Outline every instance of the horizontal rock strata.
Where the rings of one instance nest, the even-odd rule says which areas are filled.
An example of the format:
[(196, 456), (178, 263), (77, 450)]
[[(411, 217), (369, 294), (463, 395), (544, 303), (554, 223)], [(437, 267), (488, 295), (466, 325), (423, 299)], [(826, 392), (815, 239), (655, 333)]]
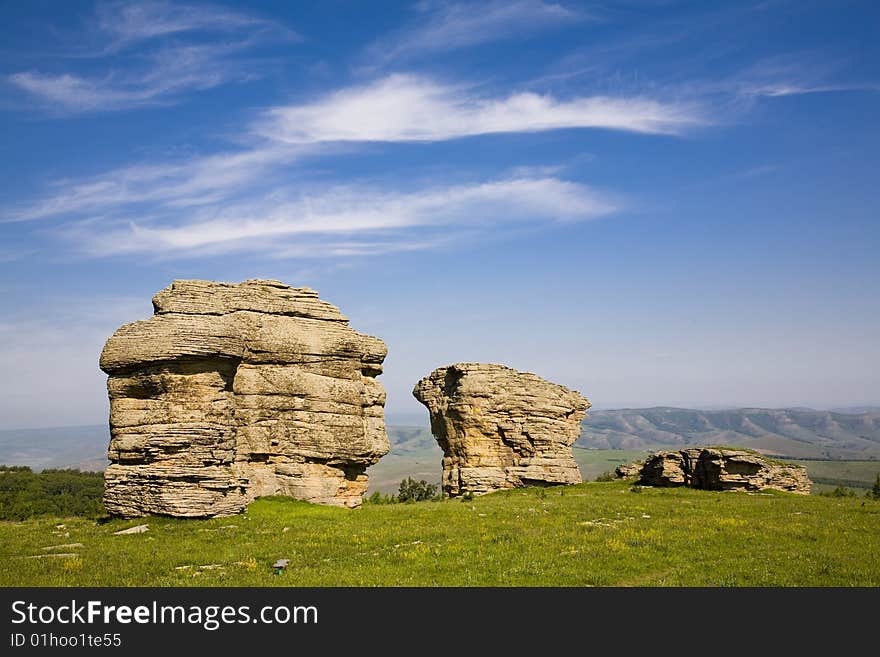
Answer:
[(292, 288), (278, 281), (252, 280), (239, 284), (179, 280), (153, 297), (154, 317), (120, 327), (105, 345), (99, 365), (108, 375), (111, 439), (108, 455), (111, 462), (105, 473), (105, 505), (109, 512), (127, 517), (152, 513), (179, 516), (213, 516), (237, 513), (257, 496), (280, 494), (319, 503), (356, 507), (367, 487), (366, 468), (390, 450), (384, 423), (385, 391), (377, 380), (387, 349), (380, 339), (355, 332), (338, 309), (307, 288)]
[(529, 373), (518, 371), (498, 364), (459, 363), (438, 369), (417, 383), (413, 395), (429, 409), (433, 433), (444, 453), (442, 486), (445, 496), (457, 496), (465, 493), (480, 494), (500, 489), (531, 485), (577, 484), (582, 480), (570, 447), (580, 434), (580, 425), (591, 404), (578, 393)]

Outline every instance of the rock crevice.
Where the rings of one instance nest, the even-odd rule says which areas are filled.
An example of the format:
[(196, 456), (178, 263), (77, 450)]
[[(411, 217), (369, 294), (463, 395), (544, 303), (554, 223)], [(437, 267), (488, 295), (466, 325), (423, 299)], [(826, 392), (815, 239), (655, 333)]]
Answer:
[(390, 450), (384, 423), (385, 392), (377, 377), (388, 350), (380, 339), (356, 332), (337, 308), (307, 288), (293, 288), (277, 281), (251, 280), (238, 284), (179, 280), (153, 297), (154, 317), (120, 327), (107, 342), (99, 364), (108, 375), (111, 440), (108, 453), (111, 464), (105, 472), (105, 505), (111, 513), (130, 517), (149, 513), (199, 517), (239, 513), (256, 496), (283, 494), (318, 503), (357, 507), (367, 486), (366, 468)]

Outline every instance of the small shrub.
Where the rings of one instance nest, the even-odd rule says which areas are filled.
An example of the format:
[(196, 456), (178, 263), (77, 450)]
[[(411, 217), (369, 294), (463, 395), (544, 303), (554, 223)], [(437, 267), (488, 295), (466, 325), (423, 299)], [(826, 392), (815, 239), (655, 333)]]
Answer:
[(845, 486), (839, 485), (831, 491), (820, 493), (820, 495), (828, 497), (841, 498), (856, 497), (856, 493)]
[(872, 488), (867, 491), (866, 496), (870, 499), (876, 500), (880, 501), (880, 473), (878, 473), (875, 482), (872, 487)]
[(616, 477), (614, 473), (610, 471), (605, 471), (596, 477), (594, 481), (599, 482), (608, 482), (615, 481)]
[(643, 489), (643, 487), (637, 484), (632, 486), (631, 486), (629, 490), (634, 493), (642, 493)]
[(474, 495), (471, 491), (467, 491), (460, 496), (461, 501), (464, 502), (469, 502), (473, 500), (474, 499)]
[(434, 500), (438, 499), (439, 491), (439, 487), (435, 484), (430, 484), (424, 480), (418, 481), (408, 477), (400, 483), (397, 501), (405, 503)]
[(363, 499), (363, 504), (376, 505), (383, 505), (395, 503), (398, 500), (392, 495), (383, 495), (380, 491), (375, 491), (369, 496)]

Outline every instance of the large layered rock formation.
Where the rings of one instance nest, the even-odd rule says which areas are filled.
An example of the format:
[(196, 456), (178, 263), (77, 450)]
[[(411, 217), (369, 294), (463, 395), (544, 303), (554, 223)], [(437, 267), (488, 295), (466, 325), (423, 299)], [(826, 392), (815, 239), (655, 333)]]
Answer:
[(417, 383), (413, 391), (414, 396), (429, 409), (433, 433), (444, 453), (442, 486), (445, 496), (455, 496), (465, 493), (480, 494), (500, 489), (529, 485), (578, 484), (581, 480), (577, 464), (572, 456), (571, 445), (580, 435), (580, 425), (591, 403), (578, 393), (529, 373), (522, 372), (497, 364), (460, 363), (438, 369)]
[(179, 280), (153, 297), (154, 317), (120, 327), (106, 343), (99, 364), (109, 376), (111, 442), (108, 455), (112, 463), (105, 472), (104, 503), (109, 512), (130, 517), (149, 513), (197, 517), (227, 515), (241, 511), (254, 497), (278, 494), (325, 504), (358, 507), (368, 484), (365, 470), (390, 450), (384, 423), (385, 391), (377, 379), (387, 350), (382, 340), (355, 332), (338, 309), (307, 288), (292, 288), (278, 281), (252, 280), (237, 284)]
[(659, 452), (650, 456), (641, 467), (639, 483), (652, 486), (685, 486), (709, 490), (738, 490), (753, 491), (773, 489), (805, 494), (810, 492), (811, 482), (803, 466), (774, 461), (754, 452), (745, 450), (718, 448), (691, 448), (678, 451)]

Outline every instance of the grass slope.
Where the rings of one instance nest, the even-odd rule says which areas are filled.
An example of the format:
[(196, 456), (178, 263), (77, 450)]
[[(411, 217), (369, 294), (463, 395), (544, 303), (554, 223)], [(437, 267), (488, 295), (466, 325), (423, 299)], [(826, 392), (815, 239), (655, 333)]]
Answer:
[(839, 486), (845, 486), (853, 489), (860, 493), (872, 487), (880, 471), (880, 462), (874, 461), (819, 461), (795, 460), (790, 462), (805, 466), (813, 483), (812, 493), (818, 493)]
[(429, 428), (422, 426), (413, 426), (391, 425), (387, 429), (392, 448), (377, 464), (368, 468), (369, 482), (369, 494), (378, 491), (388, 495), (398, 491), (400, 481), (408, 477), (434, 484), (440, 484), (442, 468), (442, 453)]
[(613, 472), (618, 465), (625, 463), (630, 463), (644, 460), (650, 452), (641, 450), (594, 450), (575, 447), (571, 450), (578, 465), (583, 481), (593, 481), (598, 476), (607, 472)]
[[(636, 494), (626, 483), (611, 482), (550, 489), (522, 489), (487, 495), (468, 502), (454, 501), (372, 506), (353, 511), (276, 498), (257, 500), (243, 516), (208, 520), (154, 518), (97, 523), (86, 519), (43, 519), (0, 523), (0, 585), (180, 586), (305, 585), (478, 585), (604, 585), (773, 586), (880, 585), (880, 503), (852, 498), (840, 499), (778, 493), (756, 494), (707, 492), (684, 489), (644, 489)], [(146, 522), (151, 530), (142, 534), (114, 536), (113, 531)], [(292, 560), (284, 575), (274, 575), (270, 566), (278, 557)], [(73, 554), (77, 556), (28, 558), (51, 553)]]

